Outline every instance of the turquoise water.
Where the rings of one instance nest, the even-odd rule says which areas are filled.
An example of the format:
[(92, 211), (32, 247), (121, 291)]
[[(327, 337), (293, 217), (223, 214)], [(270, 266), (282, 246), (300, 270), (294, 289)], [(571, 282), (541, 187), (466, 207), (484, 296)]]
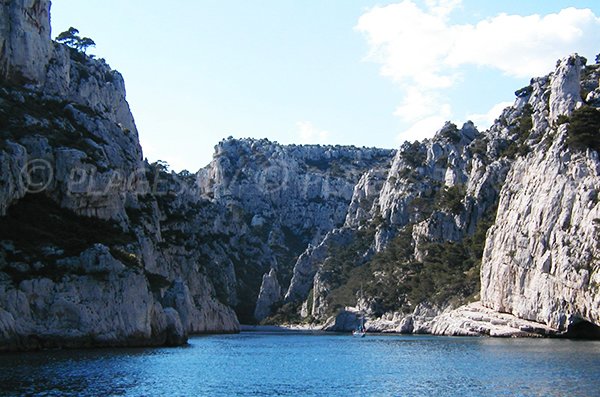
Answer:
[(600, 342), (530, 339), (457, 338), (422, 336), (368, 336), (362, 339), (342, 335), (244, 333), (237, 335), (217, 335), (192, 338), (188, 347), (176, 348), (73, 350), (0, 355), (0, 395), (81, 396), (117, 395), (137, 396), (426, 396), (600, 396)]

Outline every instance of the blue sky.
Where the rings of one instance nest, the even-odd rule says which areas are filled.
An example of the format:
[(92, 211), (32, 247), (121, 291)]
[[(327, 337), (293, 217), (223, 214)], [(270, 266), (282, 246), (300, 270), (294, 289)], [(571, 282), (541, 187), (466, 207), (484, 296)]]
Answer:
[(54, 0), (52, 7), (53, 38), (72, 25), (98, 44), (88, 52), (104, 58), (125, 76), (128, 99), (138, 127), (145, 155), (151, 160), (167, 160), (175, 170), (197, 170), (210, 162), (214, 145), (227, 136), (264, 138), (283, 143), (324, 143), (395, 148), (405, 141), (432, 136), (445, 119), (460, 123), (472, 118), (480, 127), (486, 127), (507, 103), (513, 102), (515, 90), (528, 84), (530, 77), (550, 72), (558, 58), (577, 51), (591, 62), (600, 50), (600, 5), (598, 1), (542, 1), (411, 0), (380, 2), (361, 0), (252, 0), (176, 0), (169, 2), (150, 0)]

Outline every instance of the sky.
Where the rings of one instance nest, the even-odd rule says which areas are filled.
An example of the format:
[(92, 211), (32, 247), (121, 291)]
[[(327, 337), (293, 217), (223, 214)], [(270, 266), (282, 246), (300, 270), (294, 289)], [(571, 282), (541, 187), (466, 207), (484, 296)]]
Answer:
[(87, 52), (105, 60), (124, 75), (128, 100), (136, 122), (145, 156), (151, 161), (166, 160), (173, 170), (196, 171), (210, 162), (216, 143), (225, 138), (265, 138), (285, 144), (335, 144), (397, 148), (403, 142), (431, 137), (448, 120), (460, 125), (470, 119), (482, 130), (488, 127), (504, 108), (514, 101), (514, 91), (528, 84), (531, 77), (549, 74), (558, 59), (576, 52), (593, 62), (600, 49), (600, 3), (596, 0), (532, 0), (526, 1), (434, 0), (371, 1), (365, 0), (159, 0), (52, 0), (51, 20), (53, 37), (72, 26), (97, 44)]

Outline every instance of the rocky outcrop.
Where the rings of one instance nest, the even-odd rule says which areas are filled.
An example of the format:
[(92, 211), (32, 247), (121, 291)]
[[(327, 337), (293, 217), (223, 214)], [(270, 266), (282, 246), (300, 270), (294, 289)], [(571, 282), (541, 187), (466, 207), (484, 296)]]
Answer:
[(438, 307), (427, 302), (420, 302), (411, 313), (407, 315), (401, 312), (389, 313), (383, 316), (367, 321), (366, 328), (368, 332), (394, 333), (407, 334), (428, 334), (432, 333), (433, 327), (438, 317), (443, 311)]
[[(488, 131), (479, 133), (468, 123), (461, 130), (447, 123), (431, 141), (404, 145), (397, 153), (390, 169), (375, 169), (365, 174), (356, 187), (343, 230), (371, 229), (374, 233), (372, 244), (356, 256), (368, 259), (354, 262), (354, 266), (364, 266), (362, 282), (370, 286), (367, 298), (368, 328), (376, 332), (420, 332), (456, 335), (528, 336), (533, 335), (575, 335), (574, 329), (586, 329), (585, 335), (598, 335), (599, 313), (597, 248), (598, 192), (598, 154), (594, 149), (571, 146), (573, 137), (569, 135), (569, 117), (581, 106), (599, 106), (599, 65), (585, 66), (586, 60), (574, 54), (558, 62), (556, 70), (548, 76), (531, 79), (531, 85), (516, 92), (515, 104), (504, 111)], [(302, 305), (323, 321), (332, 312), (326, 307), (343, 295), (347, 306), (349, 291), (344, 282), (353, 283), (355, 292), (357, 280), (349, 272), (342, 276), (349, 280), (333, 286), (325, 284), (320, 268), (332, 258), (322, 252), (312, 260), (310, 251), (297, 264), (298, 273), (309, 277), (307, 262), (315, 269), (312, 296)], [(466, 284), (446, 295), (452, 286), (439, 288), (423, 285), (419, 289), (430, 288), (431, 300), (440, 295), (447, 297), (432, 305), (424, 316), (416, 316), (424, 307), (423, 296), (410, 291), (416, 280), (437, 276), (428, 268), (442, 265), (449, 259), (448, 273), (453, 267), (471, 260), (474, 266), (456, 275), (467, 279), (478, 273), (481, 261), (480, 292), (471, 289), (471, 297), (464, 295), (470, 284)], [(399, 288), (395, 304), (385, 297), (394, 288)], [(453, 310), (463, 301), (478, 298), (482, 301)], [(299, 299), (307, 298), (309, 288), (303, 288)], [(315, 312), (316, 295), (322, 307)]]
[(556, 69), (553, 75), (551, 76), (549, 106), (550, 111), (549, 116), (549, 121), (553, 123), (557, 120), (559, 116), (570, 116), (573, 110), (582, 105), (584, 98), (581, 97), (581, 73), (586, 61), (586, 60), (578, 56), (570, 56), (559, 61)]
[[(548, 136), (554, 135), (550, 144), (541, 143), (534, 147), (532, 153), (516, 162), (509, 173), (501, 194), (496, 221), (489, 233), (483, 258), (481, 298), (483, 305), (498, 311), (511, 313), (520, 318), (544, 324), (565, 333), (571, 325), (583, 321), (600, 324), (598, 284), (600, 280), (599, 265), (597, 261), (597, 224), (600, 208), (597, 203), (597, 193), (600, 188), (600, 173), (598, 153), (592, 150), (576, 151), (566, 145), (568, 124), (561, 124), (543, 132)], [(580, 83), (583, 62), (580, 57), (572, 56), (561, 61), (550, 81), (550, 120), (569, 115), (582, 102)], [(593, 93), (598, 90), (597, 78), (594, 86), (590, 87)]]
[(337, 332), (350, 332), (358, 328), (361, 322), (361, 316), (360, 312), (353, 308), (348, 307), (339, 312), (335, 317), (332, 317), (323, 325), (322, 330), (326, 331)]
[(532, 321), (524, 320), (512, 315), (498, 312), (483, 306), (479, 303), (473, 303), (449, 312), (442, 314), (434, 319), (430, 332), (435, 335), (460, 336), (478, 336), (483, 335), (501, 337), (529, 337), (552, 336), (557, 335), (557, 330), (549, 326)]
[[(227, 277), (226, 266), (214, 280), (209, 276), (221, 263), (212, 263), (207, 246), (173, 238), (174, 228), (187, 231), (205, 227), (207, 211), (194, 210), (210, 204), (199, 199), (193, 181), (181, 180), (161, 167), (144, 163), (136, 128), (126, 100), (123, 78), (102, 61), (50, 40), (49, 1), (17, 0), (2, 3), (0, 18), (0, 218), (0, 350), (24, 350), (49, 347), (158, 345), (178, 345), (186, 342), (188, 333), (239, 331), (239, 323), (233, 310), (221, 300), (214, 284)], [(191, 211), (196, 215), (188, 221), (180, 215)]]
[(568, 126), (579, 107), (600, 107), (600, 68), (575, 55), (560, 61), (552, 75), (532, 79), (529, 86), (517, 91), (514, 105), (504, 110), (490, 129), (480, 133), (470, 121), (460, 127), (448, 122), (431, 139), (402, 145), (399, 151), (348, 146), (282, 145), (267, 140), (229, 138), (218, 143), (212, 163), (195, 174), (170, 172), (163, 163), (144, 163), (136, 127), (127, 103), (122, 76), (105, 63), (50, 40), (48, 0), (18, 0), (1, 3), (0, 26), (0, 239), (0, 351), (67, 346), (174, 345), (184, 343), (188, 333), (239, 331), (238, 317), (247, 322), (263, 321), (280, 302), (283, 312), (295, 311), (336, 331), (356, 327), (357, 313), (367, 313), (367, 329), (378, 332), (507, 335), (599, 334), (600, 310), (597, 230), (600, 217), (597, 196), (600, 189), (600, 165), (596, 147), (574, 148)]
[[(342, 246), (351, 242), (353, 235), (353, 231), (346, 229), (335, 229), (326, 235), (322, 242), (317, 246), (309, 246), (300, 256), (294, 266), (294, 270), (290, 285), (286, 293), (285, 298), (288, 302), (306, 298), (315, 281), (315, 277), (320, 267), (328, 257), (332, 246)], [(319, 284), (318, 279), (315, 283)], [(318, 295), (315, 299), (319, 300)]]
[[(304, 296), (310, 288), (316, 269), (312, 264), (303, 262), (307, 252), (333, 230), (343, 226), (355, 186), (363, 174), (373, 168), (385, 168), (394, 155), (394, 151), (374, 148), (357, 148), (352, 146), (280, 145), (265, 139), (230, 139), (222, 140), (216, 147), (213, 161), (197, 174), (198, 187), (200, 196), (225, 210), (215, 218), (214, 234), (231, 236), (223, 244), (222, 252), (234, 265), (238, 287), (229, 294), (239, 316), (246, 322), (258, 321), (270, 313), (265, 308), (272, 305), (258, 302), (263, 276), (273, 268), (277, 269), (278, 284), (287, 290), (286, 302), (299, 291)], [(299, 271), (292, 271), (296, 263)]]
[(31, 83), (36, 84), (43, 83), (52, 49), (52, 44), (50, 40), (50, 16), (49, 12), (50, 0), (17, 0), (15, 1), (3, 1), (0, 7), (2, 14), (0, 21), (0, 73), (3, 79), (20, 83)]
[(275, 269), (271, 269), (270, 272), (263, 275), (262, 282), (257, 301), (254, 316), (258, 321), (262, 320), (272, 313), (271, 312), (273, 304), (281, 300), (281, 288), (277, 279), (277, 275)]
[(57, 264), (66, 275), (60, 279), (43, 277), (25, 279), (16, 286), (8, 281), (4, 272), (0, 288), (0, 299), (2, 310), (0, 351), (56, 347), (157, 345), (183, 343), (187, 340), (187, 332), (182, 326), (177, 312), (163, 308), (153, 297), (144, 274), (140, 269), (130, 269), (114, 258), (104, 245), (96, 245), (79, 256), (62, 260)]

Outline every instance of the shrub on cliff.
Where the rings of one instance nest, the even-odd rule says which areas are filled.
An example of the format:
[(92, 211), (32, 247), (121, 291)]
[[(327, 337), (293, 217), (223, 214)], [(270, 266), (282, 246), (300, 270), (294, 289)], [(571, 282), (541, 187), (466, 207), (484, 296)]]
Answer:
[(95, 46), (95, 42), (91, 38), (85, 37), (80, 37), (79, 32), (76, 28), (70, 27), (68, 30), (61, 33), (56, 37), (56, 41), (64, 44), (81, 52), (85, 53), (89, 47)]
[(568, 133), (566, 141), (568, 146), (575, 150), (581, 150), (592, 149), (600, 152), (600, 112), (598, 109), (588, 106), (582, 106), (582, 107), (574, 111), (569, 120), (569, 124), (567, 128)]

